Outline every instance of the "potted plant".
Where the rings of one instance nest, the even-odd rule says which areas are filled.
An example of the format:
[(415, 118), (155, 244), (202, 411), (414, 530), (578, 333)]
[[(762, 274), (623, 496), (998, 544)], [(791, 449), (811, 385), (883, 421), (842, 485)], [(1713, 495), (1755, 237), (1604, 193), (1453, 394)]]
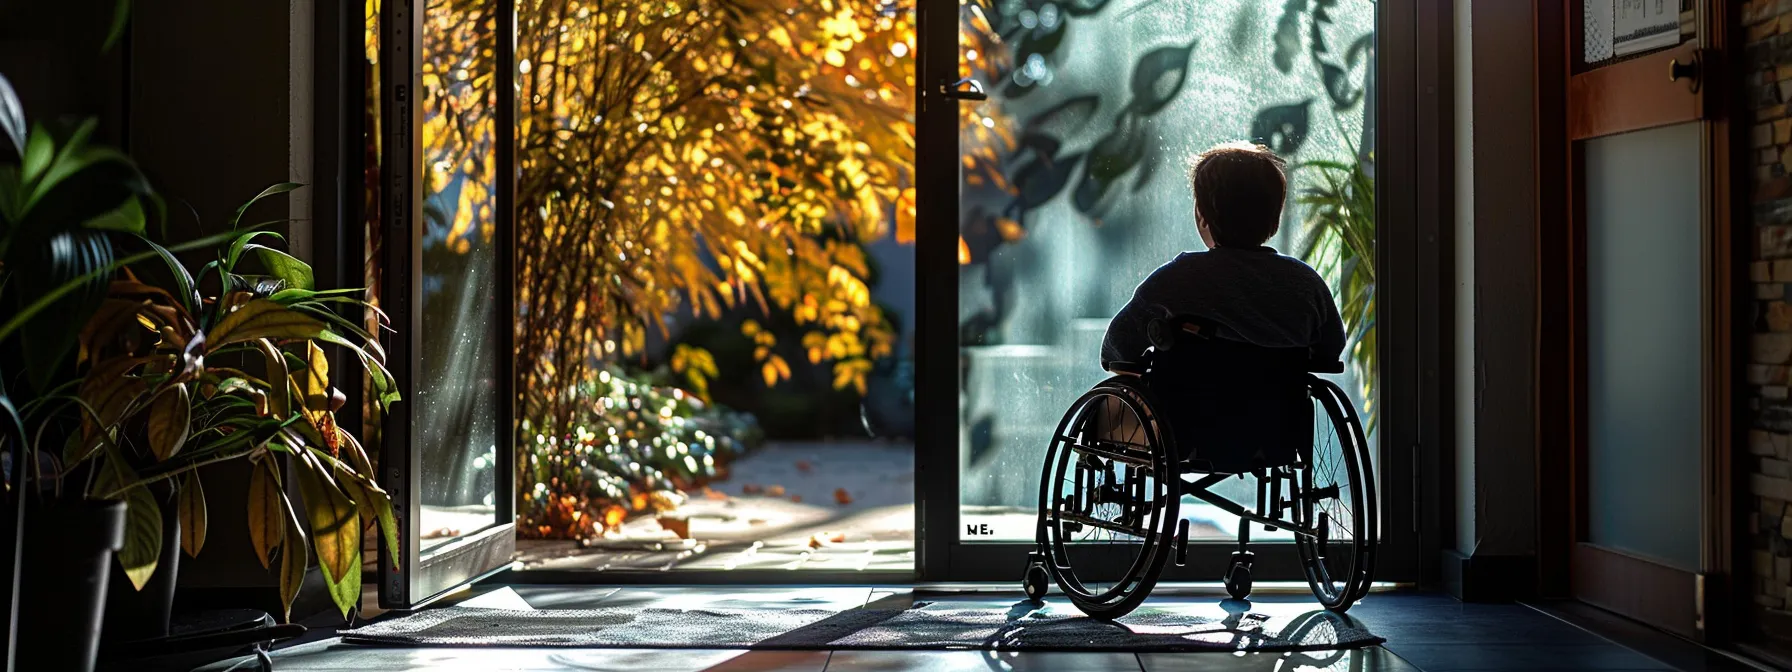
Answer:
[[(196, 276), (170, 260), (165, 265), (174, 287), (163, 288), (141, 281), (129, 266), (111, 283), (111, 293), (87, 323), (78, 341), (88, 365), (74, 398), (93, 416), (78, 450), (65, 455), (65, 465), (91, 464), (98, 473), (116, 472), (119, 480), (95, 479), (86, 494), (94, 498), (131, 497), (149, 507), (156, 492), (169, 492), (165, 519), (130, 517), (120, 564), (133, 586), (142, 590), (176, 540), (187, 555), (197, 555), (205, 545), (207, 503), (197, 469), (228, 460), (249, 461), (250, 541), (263, 567), (279, 571), (281, 596), (289, 608), (303, 578), (311, 546), (335, 604), (345, 612), (359, 602), (363, 524), (376, 523), (392, 549), (398, 547), (390, 499), (376, 484), (371, 461), (352, 434), (336, 426), (334, 413), (346, 399), (332, 385), (325, 346), (347, 349), (366, 371), (381, 410), (398, 399), (374, 337), (332, 308), (372, 309), (352, 289), (316, 291), (309, 266), (266, 243), (281, 239), (278, 233), (255, 227), (237, 228), (246, 203), (229, 223), (236, 235)], [(295, 482), (302, 497), (298, 507), (286, 497), (284, 485)], [(250, 201), (298, 187), (283, 183)], [(262, 273), (241, 271), (253, 259)]]
[[(25, 602), (17, 623), (8, 623), (16, 638), (15, 654), (29, 667), (84, 669), (92, 665), (111, 553), (122, 548), (126, 506), (121, 502), (62, 497), (50, 456), (51, 438), (67, 432), (69, 414), (45, 413), (51, 390), (66, 386), (73, 377), (68, 362), (76, 332), (105, 295), (108, 275), (122, 265), (112, 244), (115, 237), (142, 235), (146, 210), (159, 210), (159, 203), (128, 157), (90, 141), (94, 123), (59, 129), (26, 126), (17, 97), (4, 77), (0, 77), (0, 307), (0, 408), (0, 445), (6, 453), (6, 540), (16, 545), (6, 565), (9, 572), (27, 572), (29, 580), (7, 575), (9, 597)], [(33, 602), (30, 595), (16, 595), (20, 587), (55, 586), (54, 600)], [(55, 603), (55, 609), (32, 609), (32, 604)]]
[[(177, 546), (194, 555), (204, 547), (207, 506), (198, 468), (231, 459), (250, 463), (250, 537), (263, 567), (278, 571), (282, 600), (290, 611), (313, 547), (333, 601), (344, 613), (359, 601), (362, 529), (376, 523), (392, 549), (397, 547), (390, 500), (374, 483), (371, 463), (352, 435), (336, 427), (333, 412), (344, 399), (331, 385), (324, 346), (346, 348), (367, 372), (381, 409), (397, 399), (374, 338), (333, 308), (370, 309), (353, 290), (317, 291), (307, 265), (267, 244), (281, 239), (263, 226), (239, 226), (243, 214), (256, 200), (299, 187), (277, 184), (237, 210), (226, 232), (165, 249), (144, 237), (147, 213), (160, 213), (159, 203), (125, 155), (90, 143), (91, 122), (63, 136), (35, 127), (27, 134), (9, 85), (0, 78), (0, 204), (0, 301), (10, 313), (0, 324), (1, 375), (0, 382), (23, 380), (23, 386), (0, 390), (0, 441), (8, 459), (8, 502), (23, 507), (23, 552), (17, 658), (30, 666), (91, 669), (105, 587), (106, 557), (116, 550), (120, 572), (133, 590), (158, 582), (146, 609), (151, 626), (138, 634), (165, 634)], [(214, 248), (217, 256), (195, 275), (183, 267), (175, 252)], [(298, 507), (284, 495), (289, 482), (302, 494)], [(80, 569), (79, 577), (46, 574)], [(57, 604), (58, 609), (30, 609), (32, 604)]]

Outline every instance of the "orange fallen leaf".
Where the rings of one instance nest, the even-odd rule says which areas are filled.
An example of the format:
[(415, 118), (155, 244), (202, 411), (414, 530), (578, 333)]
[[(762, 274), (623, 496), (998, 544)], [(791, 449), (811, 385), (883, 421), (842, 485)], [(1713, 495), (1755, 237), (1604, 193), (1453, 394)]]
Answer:
[(812, 535), (808, 542), (808, 546), (813, 549), (818, 549), (824, 546), (824, 543), (820, 537)]
[(748, 521), (749, 525), (763, 525), (769, 522), (764, 519), (755, 518)]
[(839, 505), (849, 505), (854, 501), (850, 494), (843, 488), (837, 488), (833, 496)]
[(778, 497), (784, 496), (785, 492), (785, 488), (780, 485), (773, 485), (765, 488), (765, 493), (767, 496)]
[(704, 487), (703, 492), (706, 499), (715, 500), (726, 500), (728, 496), (724, 493), (707, 487)]
[(689, 531), (689, 523), (688, 519), (682, 519), (661, 517), (657, 519), (658, 524), (664, 529), (672, 532), (681, 539), (691, 539)]
[(791, 495), (790, 500), (794, 503), (799, 503), (803, 501), (801, 495)]
[(755, 484), (744, 484), (742, 487), (743, 494), (757, 494), (763, 492), (762, 486)]
[(794, 464), (799, 472), (806, 474), (810, 473), (813, 469), (813, 465), (806, 461), (799, 460)]
[(846, 536), (844, 532), (838, 532), (829, 537), (828, 541), (832, 543), (844, 543), (846, 539)]

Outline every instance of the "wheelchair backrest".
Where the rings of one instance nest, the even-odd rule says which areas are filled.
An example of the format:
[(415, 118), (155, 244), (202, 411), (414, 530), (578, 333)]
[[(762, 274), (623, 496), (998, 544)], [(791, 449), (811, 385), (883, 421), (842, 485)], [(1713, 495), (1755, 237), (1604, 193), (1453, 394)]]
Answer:
[(1162, 409), (1158, 410), (1159, 417), (1166, 417), (1176, 446), (1193, 469), (1218, 472), (1242, 472), (1291, 464), (1313, 442), (1313, 406), (1309, 393), (1309, 351), (1305, 348), (1270, 348), (1205, 336), (1176, 329), (1173, 341), (1154, 347), (1145, 381)]

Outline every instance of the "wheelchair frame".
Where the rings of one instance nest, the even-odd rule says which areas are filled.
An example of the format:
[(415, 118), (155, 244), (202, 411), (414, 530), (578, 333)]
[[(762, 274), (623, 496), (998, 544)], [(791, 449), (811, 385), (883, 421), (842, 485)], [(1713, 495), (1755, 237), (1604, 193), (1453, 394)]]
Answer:
[[(1367, 593), (1373, 577), (1375, 548), (1379, 535), (1373, 467), (1361, 423), (1352, 404), (1335, 384), (1308, 374), (1308, 397), (1322, 406), (1338, 439), (1352, 480), (1347, 484), (1361, 500), (1349, 513), (1362, 537), (1350, 540), (1350, 563), (1343, 584), (1333, 590), (1325, 553), (1330, 533), (1328, 513), (1314, 515), (1317, 522), (1300, 520), (1300, 513), (1329, 498), (1343, 501), (1338, 482), (1313, 488), (1314, 447), (1298, 450), (1293, 463), (1241, 472), (1204, 470), (1170, 454), (1176, 448), (1157, 434), (1158, 411), (1137, 373), (1104, 381), (1082, 395), (1059, 422), (1042, 476), (1037, 550), (1030, 554), (1023, 586), (1029, 598), (1038, 603), (1054, 579), (1080, 609), (1097, 618), (1116, 618), (1130, 612), (1150, 594), (1172, 549), (1178, 565), (1186, 564), (1189, 520), (1178, 517), (1181, 496), (1191, 496), (1239, 518), (1238, 545), (1223, 579), (1229, 594), (1241, 600), (1251, 592), (1250, 528), (1254, 524), (1292, 532), (1311, 588), (1327, 609), (1341, 613)], [(1079, 532), (1084, 525), (1138, 538), (1142, 550), (1125, 577), (1098, 597), (1082, 594), (1082, 580), (1068, 564), (1060, 568), (1058, 558), (1066, 542), (1056, 537)], [(1101, 394), (1123, 401), (1146, 430), (1147, 451), (1131, 443), (1071, 436), (1083, 430), (1072, 426)], [(1123, 524), (1065, 508), (1052, 497), (1052, 481), (1060, 480), (1071, 459), (1079, 461), (1071, 508), (1092, 510), (1100, 504), (1119, 504)], [(1249, 472), (1258, 480), (1255, 511), (1209, 490), (1214, 485)], [(1084, 476), (1083, 460), (1107, 460), (1101, 466), (1107, 482), (1095, 487), (1096, 475)], [(1146, 499), (1144, 471), (1168, 468), (1157, 474), (1159, 495)], [(1114, 465), (1124, 465), (1127, 475), (1124, 484), (1115, 484)], [(1340, 364), (1308, 368), (1318, 372), (1338, 372)], [(1103, 599), (1119, 593), (1119, 601)], [(1176, 517), (1173, 530), (1167, 518)]]

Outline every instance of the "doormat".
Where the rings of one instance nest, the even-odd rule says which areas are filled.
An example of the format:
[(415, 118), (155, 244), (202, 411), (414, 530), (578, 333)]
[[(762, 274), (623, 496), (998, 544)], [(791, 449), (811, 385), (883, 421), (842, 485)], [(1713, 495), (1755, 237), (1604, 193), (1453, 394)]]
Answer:
[(1174, 652), (1201, 651), (1291, 652), (1359, 648), (1385, 642), (1352, 618), (1320, 610), (1281, 618), (1234, 608), (1221, 617), (1145, 607), (1113, 623), (1088, 618), (1071, 606), (1017, 604), (1006, 610), (920, 602), (907, 609), (706, 609), (610, 608), (567, 610), (519, 610), (452, 607), (428, 610), (341, 633), (345, 642), (391, 646), (796, 649), (946, 649)]

